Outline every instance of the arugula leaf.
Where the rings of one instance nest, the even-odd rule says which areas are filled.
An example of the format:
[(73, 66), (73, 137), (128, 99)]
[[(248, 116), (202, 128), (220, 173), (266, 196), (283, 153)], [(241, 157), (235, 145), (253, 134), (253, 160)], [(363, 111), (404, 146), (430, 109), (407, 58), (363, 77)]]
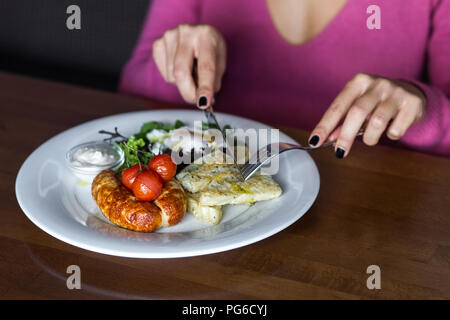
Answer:
[(174, 125), (167, 123), (169, 124), (164, 124), (161, 129), (165, 130), (166, 131), (170, 131), (174, 129), (175, 128)]
[(154, 121), (149, 121), (151, 122), (147, 122), (142, 125), (139, 133), (144, 135), (149, 132), (155, 129), (162, 129), (164, 125), (162, 123)]
[(177, 119), (174, 125), (175, 129), (181, 128), (182, 127), (186, 125), (182, 122), (183, 121), (178, 120)]
[(141, 137), (142, 137), (146, 135), (149, 132), (155, 129), (169, 131), (185, 126), (185, 124), (181, 121), (176, 119), (175, 124), (172, 124), (168, 123), (164, 124), (160, 122), (152, 121), (144, 123), (141, 127), (140, 132), (135, 135)]

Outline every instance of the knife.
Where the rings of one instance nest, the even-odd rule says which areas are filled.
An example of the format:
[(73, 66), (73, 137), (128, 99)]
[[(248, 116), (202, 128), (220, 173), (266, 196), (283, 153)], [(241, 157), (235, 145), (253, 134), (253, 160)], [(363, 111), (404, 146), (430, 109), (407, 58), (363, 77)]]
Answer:
[(209, 128), (217, 128), (221, 133), (226, 145), (227, 154), (232, 158), (241, 175), (242, 180), (244, 180), (244, 177), (239, 166), (238, 165), (236, 159), (234, 155), (234, 152), (232, 148), (227, 141), (225, 132), (219, 124), (212, 110), (212, 108), (204, 109), (204, 113), (206, 117), (208, 124)]

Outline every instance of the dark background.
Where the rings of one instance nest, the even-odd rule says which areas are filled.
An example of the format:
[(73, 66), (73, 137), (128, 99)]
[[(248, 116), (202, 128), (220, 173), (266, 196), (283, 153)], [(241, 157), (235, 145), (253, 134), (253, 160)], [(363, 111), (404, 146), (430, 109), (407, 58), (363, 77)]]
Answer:
[[(23, 74), (101, 89), (115, 91), (117, 87), (121, 69), (130, 56), (138, 37), (151, 0), (0, 0), (0, 70)], [(69, 30), (66, 26), (66, 21), (69, 16), (66, 12), (68, 5), (78, 5), (81, 10), (81, 30)]]

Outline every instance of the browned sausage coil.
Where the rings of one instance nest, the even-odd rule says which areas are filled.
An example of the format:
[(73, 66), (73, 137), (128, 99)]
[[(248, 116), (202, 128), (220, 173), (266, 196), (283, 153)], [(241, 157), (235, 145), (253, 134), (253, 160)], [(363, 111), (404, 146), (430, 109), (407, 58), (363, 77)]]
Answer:
[(183, 219), (186, 211), (186, 198), (183, 190), (180, 184), (174, 178), (164, 184), (162, 192), (158, 198), (151, 202), (138, 200), (129, 189), (122, 185), (115, 172), (108, 170), (100, 173), (96, 176), (92, 184), (92, 195), (103, 215), (113, 223), (124, 228), (135, 231), (147, 232), (151, 232), (159, 228), (177, 224)]

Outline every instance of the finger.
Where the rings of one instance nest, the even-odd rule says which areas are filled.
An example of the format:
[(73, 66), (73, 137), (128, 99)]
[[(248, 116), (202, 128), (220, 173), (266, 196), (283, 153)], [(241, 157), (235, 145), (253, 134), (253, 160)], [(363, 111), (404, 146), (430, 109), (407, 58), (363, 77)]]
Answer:
[(174, 73), (175, 57), (177, 52), (178, 46), (178, 39), (179, 37), (177, 28), (172, 30), (167, 30), (163, 38), (165, 47), (166, 61), (166, 69), (168, 82), (175, 83), (176, 81)]
[(219, 90), (220, 91), (222, 84), (222, 79), (226, 69), (226, 50), (225, 45), (220, 45), (217, 51), (216, 68), (215, 84), (214, 89), (216, 94)]
[(363, 95), (357, 99), (355, 101), (349, 110), (343, 124), (335, 146), (336, 155), (339, 159), (347, 156), (358, 133), (369, 115), (375, 108), (380, 101), (379, 91), (372, 87)]
[(331, 142), (332, 142), (336, 141), (338, 137), (340, 134), (342, 127), (343, 126), (338, 126), (328, 137), (328, 141)]
[[(337, 139), (340, 134), (341, 130), (342, 130), (342, 126), (338, 126), (329, 136), (327, 141), (330, 142), (336, 142)], [(357, 136), (362, 136), (364, 132), (362, 128), (358, 133)]]
[(344, 88), (338, 95), (327, 110), (311, 134), (310, 141), (312, 146), (319, 146), (324, 143), (329, 135), (335, 128), (346, 113), (354, 101), (366, 91), (372, 80), (369, 75), (359, 74), (350, 81), (347, 84)]
[(186, 102), (194, 104), (196, 96), (196, 88), (194, 80), (192, 75), (192, 71), (194, 58), (194, 51), (193, 46), (189, 43), (189, 39), (185, 38), (181, 40), (181, 36), (180, 39), (176, 54), (175, 53), (174, 67), (173, 71), (175, 79), (175, 83), (181, 95)]
[(168, 82), (166, 66), (166, 60), (165, 45), (163, 39), (157, 39), (153, 44), (152, 52), (153, 58), (158, 69), (160, 73), (166, 82)]
[(395, 117), (387, 132), (387, 136), (392, 140), (399, 140), (406, 132), (411, 125), (415, 122), (417, 115), (417, 111), (415, 107), (410, 108), (406, 107), (403, 107), (399, 109), (398, 113)]
[(373, 146), (377, 144), (384, 131), (385, 131), (391, 120), (398, 112), (398, 105), (394, 99), (389, 99), (381, 103), (377, 107), (370, 117), (363, 136), (363, 141), (366, 145)]
[(215, 90), (216, 76), (216, 58), (216, 50), (210, 42), (206, 37), (199, 37), (198, 54), (198, 63), (197, 67), (198, 83), (197, 95), (198, 107), (202, 109), (209, 108), (213, 100)]

